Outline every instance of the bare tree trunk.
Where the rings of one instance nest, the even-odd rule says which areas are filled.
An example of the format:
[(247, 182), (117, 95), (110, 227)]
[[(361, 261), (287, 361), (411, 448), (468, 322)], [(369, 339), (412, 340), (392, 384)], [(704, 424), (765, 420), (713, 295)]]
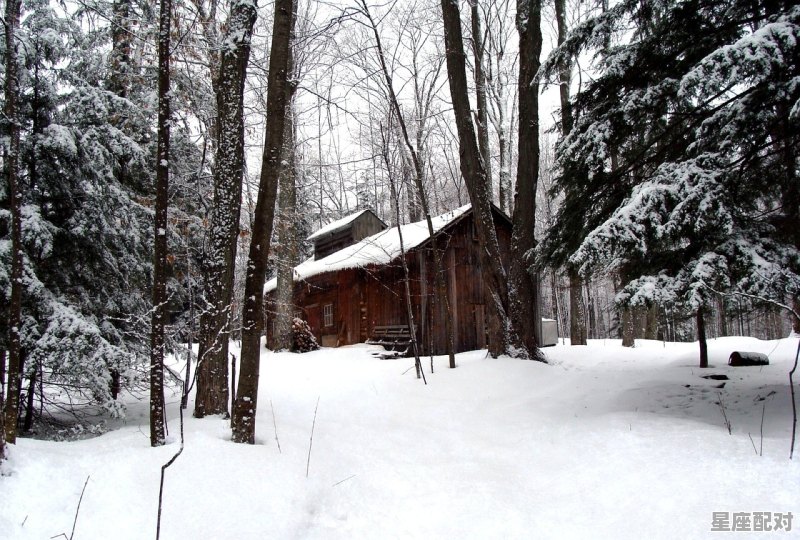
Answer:
[(214, 172), (214, 204), (212, 210), (208, 252), (205, 275), (206, 308), (201, 315), (198, 349), (197, 388), (194, 416), (200, 418), (208, 414), (228, 415), (229, 384), (228, 379), (228, 345), (230, 337), (231, 306), (237, 246), (240, 224), (244, 153), (243, 93), (253, 28), (256, 18), (255, 4), (247, 2), (234, 2), (223, 42), (232, 45), (221, 48), (217, 93), (217, 151)]
[(654, 340), (658, 339), (658, 304), (652, 303), (646, 307), (646, 316), (645, 333), (644, 338), (650, 340)]
[(6, 438), (4, 426), (5, 420), (5, 387), (6, 365), (6, 349), (0, 346), (0, 461), (5, 460), (6, 450), (5, 440)]
[[(587, 345), (586, 310), (583, 295), (583, 280), (575, 268), (570, 265), (568, 272), (570, 286), (569, 290), (570, 304), (570, 336), (572, 345)], [(570, 99), (571, 63), (564, 61), (559, 68), (559, 88), (561, 111), (561, 124), (562, 138), (571, 132), (573, 123)], [(555, 9), (558, 35), (557, 40), (558, 45), (563, 44), (568, 31), (566, 17), (565, 0), (555, 0)]]
[[(402, 267), (405, 298), (405, 306), (410, 335), (412, 350), (415, 360), (415, 368), (417, 379), (424, 377), (416, 335), (415, 320), (411, 298), (409, 272), (405, 254), (399, 210), (399, 195), (391, 171), (388, 176), (389, 180), (391, 197), (398, 202), (394, 205), (395, 211), (396, 226), (400, 245), (400, 258)], [(390, 160), (388, 154), (388, 146), (385, 134), (381, 125), (381, 133), (383, 141), (382, 148), (384, 161), (387, 167), (387, 171), (390, 171)], [(366, 4), (362, 5), (366, 10)]]
[(499, 206), (502, 211), (506, 213), (510, 213), (511, 190), (511, 176), (509, 171), (508, 154), (506, 134), (504, 132), (498, 134), (499, 156), (499, 184), (498, 188), (499, 196)]
[[(292, 350), (294, 299), (294, 267), (297, 262), (298, 240), (296, 232), (297, 215), (296, 200), (296, 155), (293, 101), (296, 85), (291, 84), (287, 86), (289, 91), (284, 139), (284, 158), (279, 183), (280, 190), (278, 205), (280, 214), (278, 234), (277, 281), (275, 297), (276, 301), (275, 330), (275, 350)], [(292, 53), (290, 49), (290, 74), (293, 70)]]
[(121, 97), (128, 97), (130, 85), (131, 65), (132, 60), (131, 55), (132, 50), (131, 43), (134, 36), (131, 25), (133, 18), (131, 0), (115, 0), (112, 6), (112, 23), (111, 28), (112, 48), (109, 56), (110, 64), (109, 76), (107, 82), (108, 89)]
[[(293, 350), (294, 346), (293, 336), (295, 305), (294, 291), (295, 287), (294, 268), (298, 261), (299, 240), (297, 230), (297, 222), (299, 218), (297, 211), (297, 146), (294, 102), (294, 98), (297, 88), (297, 72), (295, 64), (295, 35), (293, 30), (290, 36), (289, 56), (287, 64), (288, 82), (286, 86), (287, 98), (283, 146), (283, 157), (279, 179), (277, 239), (278, 243), (274, 260), (277, 268), (273, 333), (273, 350)], [(298, 3), (294, 2), (292, 18), (296, 20), (297, 16)]]
[(596, 306), (591, 286), (591, 279), (585, 281), (586, 301), (586, 310), (587, 314), (586, 321), (587, 328), (586, 333), (587, 339), (595, 339), (597, 336), (597, 315)]
[(23, 433), (28, 433), (32, 430), (33, 424), (33, 419), (35, 394), (37, 379), (37, 374), (39, 370), (37, 364), (31, 372), (26, 398), (25, 414), (23, 424)]
[(153, 281), (150, 356), (150, 436), (151, 447), (165, 444), (163, 369), (164, 346), (165, 340), (164, 336), (167, 313), (166, 309), (167, 223), (170, 146), (170, 54), (171, 0), (160, 0), (159, 32), (158, 37), (158, 113), (155, 218), (153, 272)]
[(561, 300), (559, 291), (558, 278), (555, 271), (551, 271), (552, 298), (559, 337), (565, 337), (565, 330), (563, 322), (563, 317)]
[(480, 251), (481, 269), (484, 283), (492, 300), (489, 306), (490, 317), (496, 316), (502, 330), (489, 333), (489, 352), (493, 357), (505, 353), (517, 356), (528, 354), (519, 339), (508, 315), (508, 282), (502, 261), (491, 209), (491, 195), (487, 189), (486, 174), (471, 119), (468, 95), (463, 38), (458, 4), (449, 0), (442, 0), (447, 69), (450, 89), (459, 140), (460, 167), (471, 201)]
[(700, 361), (699, 368), (708, 368), (708, 352), (704, 317), (702, 307), (698, 309), (696, 316), (696, 320), (699, 346), (700, 350)]
[(718, 317), (719, 329), (719, 336), (728, 336), (728, 329), (724, 295), (719, 294), (717, 298)]
[[(297, 210), (296, 145), (294, 115), (294, 96), (298, 86), (294, 80), (285, 86), (288, 93), (286, 97), (286, 123), (283, 136), (283, 152), (284, 158), (281, 162), (281, 170), (279, 183), (278, 208), (279, 213), (277, 261), (278, 273), (275, 291), (276, 310), (275, 317), (275, 350), (291, 350), (293, 345), (294, 287), (294, 267), (297, 262)], [(291, 38), (292, 45), (289, 49), (289, 60), (287, 70), (294, 77), (295, 68), (294, 61), (294, 45), (295, 37), (293, 32)], [(297, 2), (295, 2), (293, 17), (297, 18)]]
[[(445, 332), (447, 341), (446, 345), (450, 368), (456, 368), (454, 352), (454, 333), (452, 319), (452, 312), (448, 297), (448, 287), (444, 275), (443, 253), (439, 248), (439, 241), (435, 237), (431, 214), (426, 194), (424, 188), (424, 172), (418, 152), (411, 143), (406, 124), (393, 88), (392, 79), (386, 65), (382, 44), (377, 26), (372, 18), (365, 0), (362, 0), (362, 8), (371, 25), (376, 43), (379, 59), (387, 86), (391, 106), (395, 113), (407, 149), (411, 157), (414, 169), (414, 178), (420, 205), (424, 214), (429, 234), (432, 240), (435, 270), (435, 280), (437, 292), (437, 302), (444, 306), (445, 318)], [(385, 157), (388, 168), (388, 156)], [(399, 214), (397, 214), (398, 224), (399, 226)]]
[(9, 303), (8, 370), (8, 392), (5, 399), (4, 422), (4, 442), (0, 442), (0, 459), (4, 458), (5, 442), (16, 443), (19, 400), (19, 388), (21, 365), (21, 318), (23, 262), (23, 254), (21, 228), (21, 191), (19, 169), (20, 126), (18, 117), (17, 102), (19, 94), (19, 78), (16, 48), (16, 34), (19, 27), (20, 15), (20, 0), (7, 0), (5, 14), (5, 92), (4, 121), (7, 125), (7, 145), (5, 159), (5, 169), (9, 193), (11, 218), (11, 294)]
[(530, 358), (542, 360), (543, 356), (539, 350), (541, 322), (540, 306), (539, 276), (534, 270), (533, 251), (536, 246), (535, 236), (536, 195), (539, 173), (539, 131), (538, 100), (539, 86), (535, 79), (540, 63), (540, 56), (542, 44), (540, 0), (517, 0), (517, 27), (520, 45), (519, 94), (519, 123), (517, 184), (515, 192), (510, 270), (510, 288), (515, 292), (510, 298), (510, 315), (521, 342)]
[(281, 164), (288, 94), (287, 90), (290, 49), (295, 18), (294, 0), (275, 0), (275, 6), (267, 92), (267, 116), (269, 120), (266, 131), (259, 188), (245, 284), (245, 302), (243, 312), (242, 347), (237, 397), (232, 417), (232, 438), (233, 442), (254, 444), (260, 360), (260, 340), (263, 329), (263, 293)]
[(569, 283), (570, 315), (570, 341), (571, 345), (587, 345), (586, 318), (586, 310), (583, 297), (583, 282), (578, 273), (574, 268), (570, 267), (568, 271)]
[(634, 309), (629, 306), (625, 306), (621, 308), (622, 310), (622, 347), (633, 347), (635, 343), (634, 314)]
[(474, 76), (476, 91), (476, 103), (477, 107), (476, 120), (477, 132), (480, 151), (484, 163), (487, 185), (489, 193), (493, 194), (492, 181), (488, 123), (487, 112), (486, 79), (484, 72), (484, 40), (478, 0), (470, 0), (471, 10), (471, 23), (474, 64)]
[[(800, 318), (796, 317), (791, 317), (792, 321), (792, 330), (794, 334), (800, 335)], [(792, 300), (792, 307), (795, 313), (800, 313), (800, 298), (796, 296)]]

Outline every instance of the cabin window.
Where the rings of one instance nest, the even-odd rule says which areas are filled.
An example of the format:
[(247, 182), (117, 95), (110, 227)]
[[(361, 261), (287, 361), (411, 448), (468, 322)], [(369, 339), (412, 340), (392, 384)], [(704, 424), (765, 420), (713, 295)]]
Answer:
[(325, 327), (333, 326), (333, 304), (325, 304), (323, 308), (324, 324)]

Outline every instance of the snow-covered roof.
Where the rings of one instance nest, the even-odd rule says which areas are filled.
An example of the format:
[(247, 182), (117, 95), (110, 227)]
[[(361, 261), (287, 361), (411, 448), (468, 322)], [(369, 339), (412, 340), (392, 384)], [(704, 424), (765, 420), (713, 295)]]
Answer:
[[(398, 231), (397, 227), (391, 227), (318, 260), (312, 257), (294, 268), (294, 280), (305, 279), (319, 274), (351, 268), (359, 268), (375, 264), (387, 264), (400, 256), (401, 252)], [(428, 224), (425, 220), (401, 226), (404, 250), (408, 251), (419, 246), (429, 239)], [(467, 204), (457, 209), (431, 219), (435, 234), (471, 210), (471, 205)], [(273, 291), (277, 285), (277, 279), (274, 278), (265, 283), (264, 293)]]
[(344, 217), (328, 224), (309, 236), (308, 236), (307, 240), (312, 241), (323, 236), (334, 232), (343, 229), (362, 215), (371, 211), (366, 209)]

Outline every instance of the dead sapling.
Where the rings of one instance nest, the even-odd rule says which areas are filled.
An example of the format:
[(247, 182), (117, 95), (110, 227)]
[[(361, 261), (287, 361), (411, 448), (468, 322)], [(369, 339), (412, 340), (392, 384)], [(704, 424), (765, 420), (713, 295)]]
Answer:
[(312, 423), (308, 453), (307, 460), (306, 478), (308, 478), (310, 465), (310, 461), (311, 451), (313, 443), (313, 437), (318, 407), (320, 398), (319, 396), (315, 407), (314, 416)]
[(726, 409), (721, 393), (718, 392), (718, 404), (720, 408), (724, 420), (724, 424), (728, 431), (729, 435), (732, 435), (732, 428), (731, 423), (727, 416)]
[[(64, 532), (59, 534), (51, 537), (50, 536), (51, 540), (62, 536), (68, 540), (73, 540), (73, 538), (80, 509), (81, 504), (90, 477), (88, 475), (81, 492), (76, 510), (72, 528), (71, 532), (68, 538)], [(22, 526), (27, 520), (27, 515), (24, 522), (23, 520)]]
[[(166, 469), (172, 465), (182, 453), (185, 445), (184, 434), (184, 424), (183, 407), (179, 407), (180, 429), (180, 446), (177, 452), (172, 456), (170, 460), (161, 467), (159, 492), (156, 536), (156, 540), (160, 540), (160, 531), (163, 499), (165, 475)], [(188, 391), (183, 380), (178, 375), (177, 380), (181, 385), (181, 403), (188, 399)]]
[(274, 427), (275, 439), (279, 453), (282, 453), (281, 448), (278, 437), (276, 421), (275, 413), (273, 404), (271, 398), (270, 400), (270, 405), (272, 413), (273, 425)]

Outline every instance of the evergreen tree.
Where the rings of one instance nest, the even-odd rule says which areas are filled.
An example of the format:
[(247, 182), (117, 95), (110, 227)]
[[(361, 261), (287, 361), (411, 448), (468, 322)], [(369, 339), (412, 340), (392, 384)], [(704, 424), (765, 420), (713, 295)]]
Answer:
[[(122, 54), (110, 28), (81, 25), (82, 12), (67, 13), (44, 0), (27, 0), (18, 39), (24, 46), (20, 48), (20, 164), (22, 168), (21, 235), (24, 262), (22, 304), (22, 376), (15, 389), (27, 378), (28, 395), (37, 391), (66, 393), (73, 404), (99, 404), (112, 414), (123, 414), (118, 397), (122, 390), (142, 383), (146, 376), (142, 361), (147, 356), (146, 338), (152, 254), (152, 177), (154, 109), (147, 71), (131, 62), (130, 43), (123, 40)], [(178, 207), (170, 216), (167, 285), (169, 316), (183, 309), (188, 266), (197, 266), (176, 261), (175, 255), (200, 238), (197, 201), (181, 186), (170, 193)], [(193, 177), (200, 159), (198, 150), (180, 127), (176, 129), (173, 169), (177, 178)], [(10, 213), (2, 205), (0, 212), (0, 302), (5, 307), (10, 290)], [(4, 340), (8, 330), (5, 316), (0, 323)], [(178, 224), (186, 234), (174, 234)]]
[[(797, 155), (800, 138), (795, 126), (800, 115), (799, 61), (800, 9), (789, 2), (755, 2), (707, 0), (650, 2), (624, 1), (576, 28), (543, 67), (542, 74), (553, 77), (565, 56), (612, 42), (598, 64), (599, 75), (573, 99), (575, 126), (558, 148), (559, 161), (565, 171), (558, 186), (566, 199), (545, 247), (539, 251), (542, 260), (566, 258), (586, 271), (598, 267), (617, 270), (625, 283), (617, 301), (630, 305), (652, 303), (687, 306), (697, 315), (698, 333), (704, 325), (701, 317), (713, 290), (741, 290), (782, 301), (787, 293), (797, 302), (800, 262)], [(637, 30), (628, 33), (631, 22)]]

